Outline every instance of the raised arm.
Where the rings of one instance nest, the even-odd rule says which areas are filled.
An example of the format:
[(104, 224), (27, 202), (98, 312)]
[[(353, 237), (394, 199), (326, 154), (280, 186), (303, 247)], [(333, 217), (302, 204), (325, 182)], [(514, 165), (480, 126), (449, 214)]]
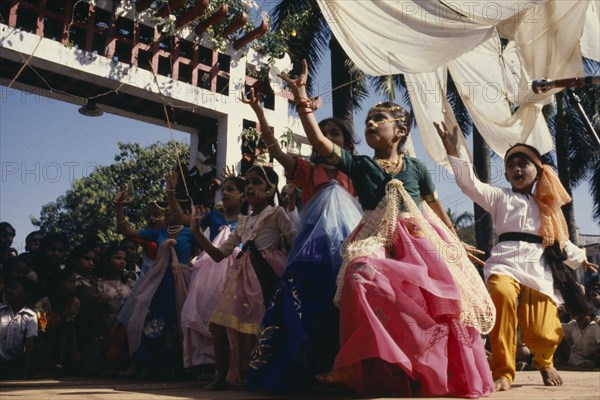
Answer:
[(306, 83), (308, 75), (308, 68), (306, 60), (302, 60), (302, 72), (297, 78), (293, 79), (285, 75), (277, 75), (288, 83), (295, 97), (296, 110), (302, 123), (305, 133), (315, 152), (324, 157), (330, 157), (333, 151), (333, 144), (329, 139), (325, 137), (320, 128), (316, 119), (313, 114), (314, 108), (311, 101), (308, 97), (306, 90)]
[(132, 191), (131, 187), (125, 186), (122, 191), (120, 187), (117, 187), (115, 195), (112, 200), (113, 206), (114, 206), (117, 220), (117, 226), (119, 230), (124, 236), (132, 238), (140, 238), (139, 230), (133, 228), (129, 223), (124, 211), (124, 205), (129, 202)]
[(203, 206), (192, 206), (191, 216), (190, 221), (190, 229), (200, 246), (215, 262), (219, 262), (226, 258), (222, 251), (213, 245), (209, 240), (200, 230), (200, 225), (199, 221), (203, 219), (206, 214), (208, 210)]
[(433, 122), (434, 126), (436, 130), (442, 141), (444, 147), (446, 151), (447, 155), (459, 158), (460, 156), (458, 149), (458, 127), (455, 126), (451, 133), (448, 129), (444, 122), (439, 123)]
[(171, 225), (175, 225), (180, 224), (185, 225), (189, 225), (190, 221), (190, 217), (184, 213), (176, 197), (176, 188), (178, 177), (177, 171), (172, 171), (165, 177), (166, 181), (166, 188), (168, 207), (171, 213), (172, 217)]
[(257, 117), (260, 127), (260, 132), (263, 139), (267, 145), (269, 152), (282, 166), (290, 177), (294, 175), (297, 163), (297, 159), (282, 150), (273, 132), (269, 126), (265, 116), (264, 111), (260, 104), (260, 93), (255, 95), (254, 88), (251, 88), (249, 97), (246, 97), (242, 91), (241, 96), (241, 101), (246, 104), (250, 105)]
[(471, 163), (460, 159), (458, 148), (458, 127), (454, 127), (451, 133), (444, 123), (438, 124), (434, 122), (434, 125), (442, 141), (449, 159), (457, 184), (463, 192), (468, 197), (488, 212), (492, 212), (492, 208), (495, 203), (499, 201), (503, 201), (503, 193), (502, 189), (480, 181), (475, 175)]

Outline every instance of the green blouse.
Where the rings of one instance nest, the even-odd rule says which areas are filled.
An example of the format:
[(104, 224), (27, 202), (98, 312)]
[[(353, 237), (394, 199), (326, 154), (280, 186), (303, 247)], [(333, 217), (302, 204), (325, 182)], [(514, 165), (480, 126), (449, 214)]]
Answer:
[(423, 199), (430, 203), (437, 199), (437, 194), (431, 176), (424, 163), (416, 158), (405, 156), (402, 170), (396, 174), (390, 174), (378, 165), (371, 157), (363, 155), (354, 155), (334, 144), (333, 153), (326, 161), (348, 175), (352, 181), (360, 202), (364, 210), (374, 210), (385, 195), (386, 184), (393, 179), (401, 180), (408, 193), (417, 204)]

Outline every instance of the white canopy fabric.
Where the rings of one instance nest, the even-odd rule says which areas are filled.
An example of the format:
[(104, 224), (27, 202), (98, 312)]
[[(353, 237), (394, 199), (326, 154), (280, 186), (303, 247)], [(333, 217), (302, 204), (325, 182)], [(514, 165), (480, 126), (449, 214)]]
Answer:
[[(445, 100), (447, 70), (451, 74), (476, 126), (492, 149), (502, 157), (511, 143), (527, 142), (546, 152), (552, 149), (551, 137), (540, 111), (557, 90), (535, 95), (530, 88), (532, 79), (559, 79), (583, 75), (582, 55), (600, 61), (598, 1), (531, 0), (491, 1), (437, 1), (317, 0), (332, 31), (348, 55), (361, 70), (372, 75), (404, 74), (421, 136), (428, 153), (436, 162), (445, 163), (445, 153), (432, 125), (433, 121), (444, 120), (448, 123), (455, 119)], [(502, 51), (499, 36), (510, 38), (509, 45)], [(520, 106), (513, 115), (512, 106)]]

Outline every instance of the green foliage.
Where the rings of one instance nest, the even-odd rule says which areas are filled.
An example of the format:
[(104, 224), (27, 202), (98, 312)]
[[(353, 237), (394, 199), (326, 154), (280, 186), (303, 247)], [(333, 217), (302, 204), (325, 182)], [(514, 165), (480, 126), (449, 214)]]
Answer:
[(276, 28), (274, 27), (253, 43), (253, 48), (258, 52), (268, 57), (268, 64), (272, 64), (276, 58), (281, 58), (290, 50), (289, 45), (291, 40), (302, 41), (306, 41), (306, 31), (304, 28), (311, 19), (315, 17), (312, 8), (306, 7), (298, 12), (288, 14), (279, 21)]
[[(272, 19), (271, 32), (279, 33), (281, 38), (286, 40), (289, 54), (292, 62), (296, 64), (296, 73), (298, 73), (299, 63), (302, 59), (306, 59), (308, 63), (309, 73), (307, 84), (307, 89), (309, 93), (316, 91), (315, 83), (321, 58), (328, 51), (331, 34), (330, 28), (321, 12), (316, 0), (299, 1), (295, 0), (280, 0), (271, 12)], [(292, 31), (287, 31), (290, 19), (295, 15), (301, 15), (306, 12), (305, 17), (295, 22), (299, 24), (294, 26), (296, 36), (292, 36)], [(268, 51), (260, 51), (264, 54)]]
[(461, 240), (466, 243), (475, 246), (476, 244), (475, 234), (474, 215), (470, 212), (466, 211), (460, 214), (455, 214), (449, 207), (446, 212), (450, 220), (455, 227), (456, 232)]
[(282, 148), (287, 148), (288, 146), (292, 141), (294, 137), (294, 133), (292, 129), (288, 127), (287, 127), (283, 134), (280, 137), (280, 143)]
[(466, 226), (455, 229), (459, 237), (463, 242), (476, 247), (475, 227), (474, 223)]
[(248, 127), (243, 129), (240, 135), (240, 139), (244, 139), (245, 138), (256, 141), (260, 138), (260, 135), (256, 129), (257, 128), (252, 127)]
[(115, 157), (115, 163), (107, 166), (100, 166), (88, 176), (74, 181), (71, 188), (54, 202), (48, 203), (41, 207), (40, 218), (31, 217), (32, 224), (47, 232), (53, 231), (67, 234), (72, 245), (80, 243), (87, 238), (97, 235), (104, 243), (122, 238), (117, 230), (114, 210), (111, 203), (116, 187), (127, 185), (133, 188), (132, 202), (128, 204), (127, 210), (130, 221), (134, 227), (140, 228), (144, 226), (144, 208), (148, 202), (164, 200), (165, 193), (161, 185), (164, 176), (177, 166), (177, 154), (182, 162), (189, 160), (189, 147), (185, 144), (174, 141), (166, 143), (157, 143), (144, 147), (136, 143), (118, 143), (119, 152)]
[[(247, 140), (255, 143), (262, 139), (262, 137), (254, 127), (249, 127), (243, 129), (239, 137), (240, 140)], [(283, 133), (279, 137), (279, 141), (282, 148), (286, 149), (292, 141), (294, 137), (294, 133), (291, 128), (287, 127)]]
[[(205, 11), (200, 15), (190, 24), (192, 27), (206, 20), (225, 3), (228, 7), (228, 16), (220, 22), (215, 25), (211, 25), (207, 30), (211, 42), (214, 50), (224, 52), (230, 40), (234, 40), (253, 29), (254, 23), (250, 18), (243, 27), (235, 32), (230, 37), (223, 37), (221, 34), (225, 28), (244, 13), (249, 14), (252, 10), (259, 7), (255, 2), (246, 0), (211, 0), (208, 5)], [(183, 14), (196, 5), (197, 0), (188, 0), (183, 8), (171, 11), (172, 13), (164, 17), (153, 14), (151, 20), (156, 26), (163, 37), (171, 37), (179, 34), (181, 30), (176, 28), (176, 21), (177, 17)], [(159, 10), (162, 7), (167, 7), (168, 0), (157, 0), (155, 10)]]
[[(265, 12), (261, 13), (256, 2), (252, 0), (211, 0), (206, 10), (189, 25), (193, 26), (199, 24), (206, 20), (224, 4), (228, 6), (228, 16), (220, 22), (207, 28), (208, 37), (214, 50), (224, 52), (230, 42), (244, 35), (252, 30), (264, 20), (270, 20)], [(251, 45), (257, 52), (267, 57), (267, 67), (256, 71), (257, 76), (253, 76), (262, 81), (266, 81), (269, 68), (274, 64), (275, 59), (283, 57), (289, 50), (289, 43), (292, 38), (297, 42), (307, 41), (306, 35), (311, 29), (306, 29), (308, 24), (315, 16), (314, 8), (309, 4), (299, 4), (297, 9), (277, 21), (276, 27), (271, 27), (267, 33), (256, 40)], [(188, 0), (183, 9), (175, 10), (164, 18), (154, 14), (151, 19), (163, 37), (170, 37), (176, 35), (180, 32), (176, 27), (176, 20), (178, 16), (184, 13), (196, 4), (198, 0)], [(223, 37), (222, 33), (226, 27), (244, 13), (250, 16), (243, 27), (227, 37)], [(159, 9), (167, 4), (167, 0), (159, 0), (155, 9)]]

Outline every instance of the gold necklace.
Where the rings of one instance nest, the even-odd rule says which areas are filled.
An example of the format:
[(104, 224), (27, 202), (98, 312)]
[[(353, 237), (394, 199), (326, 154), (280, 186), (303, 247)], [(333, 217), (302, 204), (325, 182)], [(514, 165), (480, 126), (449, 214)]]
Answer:
[(376, 158), (374, 158), (375, 162), (382, 168), (387, 171), (390, 167), (393, 167), (392, 171), (395, 171), (400, 165), (402, 161), (402, 157), (398, 156), (397, 160), (392, 161)]
[(182, 231), (184, 227), (183, 225), (176, 225), (174, 226), (168, 226), (167, 229), (167, 233), (170, 235), (175, 235)]

